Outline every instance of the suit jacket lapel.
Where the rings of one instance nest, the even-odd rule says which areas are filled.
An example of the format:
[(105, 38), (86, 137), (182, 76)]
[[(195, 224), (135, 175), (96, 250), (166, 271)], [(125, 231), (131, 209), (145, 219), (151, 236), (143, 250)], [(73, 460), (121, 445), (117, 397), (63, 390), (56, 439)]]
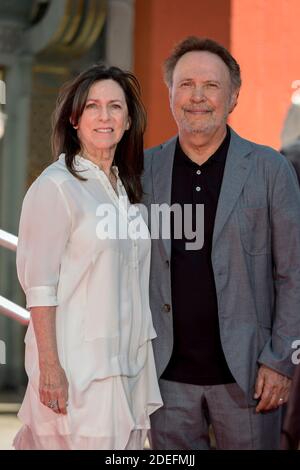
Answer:
[(251, 160), (249, 157), (252, 150), (251, 144), (237, 135), (231, 128), (231, 139), (225, 166), (223, 180), (220, 193), (219, 198), (215, 221), (213, 237), (213, 247), (216, 242), (228, 218), (234, 207), (246, 181), (251, 167)]
[[(172, 175), (173, 166), (177, 137), (177, 135), (164, 144), (161, 149), (154, 154), (153, 159), (153, 176), (154, 200), (155, 204), (166, 204), (171, 205), (171, 197)], [(164, 238), (162, 242), (168, 259), (170, 259), (171, 253), (171, 242), (170, 238)], [(159, 227), (160, 233), (160, 237), (162, 237), (161, 228), (161, 224)]]

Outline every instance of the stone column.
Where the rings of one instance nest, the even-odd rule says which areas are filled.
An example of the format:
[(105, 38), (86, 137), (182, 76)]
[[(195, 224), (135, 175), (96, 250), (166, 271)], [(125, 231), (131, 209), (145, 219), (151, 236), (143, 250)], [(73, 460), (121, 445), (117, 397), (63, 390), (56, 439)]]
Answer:
[(108, 5), (106, 28), (106, 62), (110, 65), (115, 65), (128, 70), (132, 70), (133, 66), (133, 47), (134, 25), (135, 0), (109, 0)]

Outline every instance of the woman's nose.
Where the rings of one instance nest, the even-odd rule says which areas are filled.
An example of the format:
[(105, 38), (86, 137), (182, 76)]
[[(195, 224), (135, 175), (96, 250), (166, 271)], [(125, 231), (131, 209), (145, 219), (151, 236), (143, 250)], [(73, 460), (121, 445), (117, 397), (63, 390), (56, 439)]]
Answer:
[(103, 121), (109, 120), (110, 116), (109, 111), (107, 107), (102, 107), (99, 111), (98, 115), (98, 119), (99, 119)]

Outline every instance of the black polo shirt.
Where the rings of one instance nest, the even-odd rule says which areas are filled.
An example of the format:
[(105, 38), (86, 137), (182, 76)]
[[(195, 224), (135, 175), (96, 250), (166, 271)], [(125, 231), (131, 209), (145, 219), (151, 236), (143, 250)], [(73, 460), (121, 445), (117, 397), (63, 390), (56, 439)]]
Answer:
[(192, 224), (195, 231), (196, 204), (204, 204), (204, 243), (202, 249), (192, 250), (186, 250), (186, 242), (193, 241), (183, 237), (179, 239), (174, 238), (174, 220), (171, 225), (172, 240), (171, 263), (171, 278), (174, 331), (174, 343), (173, 352), (169, 363), (162, 376), (164, 379), (193, 384), (204, 385), (212, 385), (230, 383), (235, 381), (227, 365), (221, 344), (219, 330), (217, 299), (211, 259), (212, 239), (216, 212), (230, 139), (230, 132), (227, 127), (227, 135), (217, 151), (205, 162), (200, 166), (186, 156), (177, 140), (172, 177), (172, 183), (171, 204), (192, 204)]

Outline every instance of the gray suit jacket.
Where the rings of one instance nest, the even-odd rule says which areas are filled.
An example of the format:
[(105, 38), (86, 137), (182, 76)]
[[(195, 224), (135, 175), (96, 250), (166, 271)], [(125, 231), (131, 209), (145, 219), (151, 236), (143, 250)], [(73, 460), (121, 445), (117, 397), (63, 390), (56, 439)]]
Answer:
[[(300, 193), (295, 173), (284, 157), (271, 148), (255, 144), (240, 137), (231, 128), (231, 137), (219, 199), (215, 221), (211, 256), (216, 287), (221, 341), (228, 365), (237, 382), (253, 404), (254, 385), (259, 364), (264, 364), (288, 376), (292, 375), (294, 368), (291, 358), (293, 351), (292, 342), (300, 337)], [(170, 271), (171, 241), (160, 239), (152, 240), (152, 262), (150, 278), (150, 304), (157, 336), (153, 344), (158, 376), (162, 374), (169, 361), (173, 346), (173, 326), (171, 302), (171, 286)], [(172, 171), (176, 141), (175, 137), (169, 141), (145, 152), (145, 168), (143, 177), (144, 203), (150, 212), (151, 204), (171, 203)]]

